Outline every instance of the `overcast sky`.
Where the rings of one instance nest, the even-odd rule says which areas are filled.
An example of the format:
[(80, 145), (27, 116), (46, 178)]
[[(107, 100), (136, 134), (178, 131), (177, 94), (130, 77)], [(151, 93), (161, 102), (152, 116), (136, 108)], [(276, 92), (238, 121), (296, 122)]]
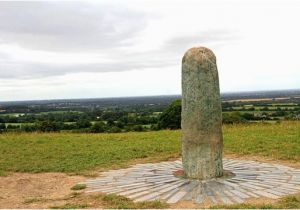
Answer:
[(117, 1), (113, 0), (72, 2), (68, 1), (60, 2), (0, 2), (0, 101), (13, 100), (71, 98), (87, 98), (153, 95), (181, 94), (181, 59), (186, 50), (194, 46), (205, 46), (215, 51), (219, 71), (221, 92), (285, 89), (300, 89), (300, 29), (299, 25), (300, 15), (300, 1), (281, 0), (283, 1), (243, 0), (230, 1), (222, 0), (184, 0), (180, 1), (170, 0), (123, 0)]

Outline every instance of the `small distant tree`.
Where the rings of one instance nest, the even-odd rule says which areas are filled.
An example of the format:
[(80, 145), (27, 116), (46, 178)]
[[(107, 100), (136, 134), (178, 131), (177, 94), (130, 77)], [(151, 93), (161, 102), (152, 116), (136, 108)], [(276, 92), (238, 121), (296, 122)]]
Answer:
[(231, 124), (244, 123), (248, 121), (244, 118), (243, 117), (240, 112), (232, 112), (230, 113), (223, 113), (222, 120), (224, 124)]
[(106, 127), (105, 123), (101, 122), (97, 122), (93, 124), (91, 128), (91, 132), (94, 133), (100, 133), (105, 132), (106, 128)]
[(123, 122), (119, 121), (116, 123), (117, 124), (115, 125), (121, 129), (123, 129), (125, 125)]
[(118, 133), (122, 131), (119, 127), (115, 126), (111, 127), (108, 131), (110, 133)]
[(255, 120), (254, 114), (253, 113), (249, 113), (245, 112), (247, 113), (242, 114), (242, 117), (247, 120), (250, 121), (251, 120)]
[(39, 122), (37, 125), (39, 131), (46, 132), (52, 132), (59, 131), (60, 129), (60, 127), (62, 127), (59, 123), (51, 121), (41, 121), (43, 122)]
[(110, 126), (115, 126), (115, 124), (114, 120), (110, 119), (107, 120), (107, 125)]
[(260, 110), (263, 111), (269, 111), (269, 108), (268, 107), (264, 107)]
[(142, 125), (137, 125), (133, 126), (133, 131), (138, 131), (139, 132), (144, 131), (144, 129)]
[(7, 124), (7, 129), (10, 130), (15, 130), (20, 129), (20, 125), (15, 125), (9, 124), (8, 126)]
[(6, 127), (5, 123), (0, 123), (0, 131), (4, 131), (6, 128)]
[(38, 126), (35, 124), (31, 125), (29, 124), (25, 124), (21, 126), (21, 130), (27, 132), (33, 132), (38, 130)]
[(133, 131), (133, 126), (129, 125), (125, 125), (127, 126), (124, 126), (124, 131), (127, 132)]
[(255, 111), (255, 108), (253, 107), (246, 109), (249, 111)]
[(180, 129), (181, 127), (181, 100), (177, 100), (173, 102), (172, 102), (170, 106), (160, 115), (158, 122), (158, 127), (162, 129)]
[(152, 124), (150, 128), (150, 130), (156, 131), (159, 130), (158, 124)]
[(77, 128), (79, 129), (84, 128), (88, 128), (92, 126), (91, 122), (87, 119), (79, 119), (76, 123)]
[[(280, 116), (278, 117), (285, 116), (286, 113), (284, 111), (280, 109), (280, 110), (275, 112), (275, 116)], [(277, 110), (278, 110), (278, 109), (277, 108)]]
[(73, 130), (77, 128), (77, 125), (74, 123), (63, 123), (62, 128), (62, 130)]

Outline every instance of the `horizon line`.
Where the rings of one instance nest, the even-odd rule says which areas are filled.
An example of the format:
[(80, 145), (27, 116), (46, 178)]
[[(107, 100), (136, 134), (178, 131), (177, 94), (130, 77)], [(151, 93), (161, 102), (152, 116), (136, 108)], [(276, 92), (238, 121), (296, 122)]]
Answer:
[[(72, 100), (85, 100), (102, 99), (106, 99), (131, 98), (153, 97), (175, 96), (181, 96), (181, 94), (164, 94), (160, 95), (149, 95), (131, 96), (122, 96), (104, 97), (97, 97), (83, 98), (60, 98), (54, 99), (56, 98), (48, 99), (33, 99), (17, 100), (13, 100), (1, 101), (0, 99), (0, 103), (19, 102), (25, 102), (44, 101), (53, 101)], [(290, 91), (300, 91), (300, 87), (299, 89), (283, 89), (265, 90), (255, 90), (237, 91), (228, 91), (220, 92), (221, 97), (222, 95), (223, 94), (229, 94), (246, 93), (250, 93), (269, 92)]]

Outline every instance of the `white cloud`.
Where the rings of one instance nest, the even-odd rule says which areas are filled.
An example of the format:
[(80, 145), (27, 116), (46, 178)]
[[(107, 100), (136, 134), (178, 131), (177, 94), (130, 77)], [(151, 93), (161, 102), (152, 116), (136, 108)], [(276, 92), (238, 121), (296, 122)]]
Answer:
[[(81, 97), (85, 98), (89, 98), (106, 97), (128, 96), (155, 95), (159, 95), (178, 94), (180, 87), (176, 84), (180, 83), (180, 71), (178, 68), (174, 73), (174, 67), (166, 67), (158, 69), (152, 69), (136, 70), (121, 72), (93, 73), (74, 73), (66, 75), (52, 77), (52, 80), (46, 79), (41, 79), (37, 80), (33, 79), (23, 80), (12, 80), (9, 82), (0, 83), (0, 95), (7, 100), (14, 100), (18, 97), (18, 100), (35, 99), (46, 99), (77, 98)], [(166, 84), (163, 88), (160, 84)]]

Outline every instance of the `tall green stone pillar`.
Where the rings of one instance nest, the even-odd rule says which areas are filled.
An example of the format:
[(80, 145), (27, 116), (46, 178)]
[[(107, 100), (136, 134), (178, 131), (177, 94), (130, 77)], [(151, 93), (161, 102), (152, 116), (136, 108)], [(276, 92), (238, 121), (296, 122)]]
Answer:
[(223, 147), (222, 126), (222, 114), (219, 85), (218, 72), (216, 62), (216, 57), (212, 51), (203, 47), (189, 49), (185, 54), (182, 60), (182, 119), (181, 123), (183, 136), (182, 139), (182, 152), (183, 166), (185, 174), (188, 178), (202, 179), (206, 179), (223, 176), (222, 154)]

